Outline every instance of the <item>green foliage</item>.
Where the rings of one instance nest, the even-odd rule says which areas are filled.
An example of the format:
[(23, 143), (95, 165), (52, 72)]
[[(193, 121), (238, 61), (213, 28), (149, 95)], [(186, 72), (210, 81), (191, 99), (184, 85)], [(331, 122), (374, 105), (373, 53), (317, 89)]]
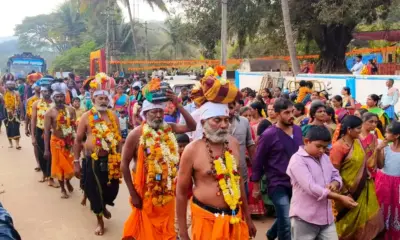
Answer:
[(88, 74), (89, 70), (89, 56), (91, 52), (96, 50), (96, 43), (92, 41), (91, 42), (87, 42), (78, 47), (73, 47), (57, 57), (53, 63), (50, 72), (57, 71), (61, 69), (64, 71), (72, 70), (78, 74)]

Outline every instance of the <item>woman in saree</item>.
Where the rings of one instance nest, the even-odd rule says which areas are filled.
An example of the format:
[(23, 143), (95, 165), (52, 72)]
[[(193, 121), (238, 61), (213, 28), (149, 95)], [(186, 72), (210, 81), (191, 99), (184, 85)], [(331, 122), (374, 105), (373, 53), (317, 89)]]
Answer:
[[(368, 162), (375, 162), (376, 154), (376, 149), (378, 145), (378, 138), (374, 132), (379, 120), (377, 115), (373, 113), (367, 112), (362, 115), (362, 120), (363, 122), (361, 131), (360, 136), (360, 141), (363, 148), (365, 152), (366, 156)], [(368, 169), (370, 170), (372, 179), (375, 179), (376, 171), (376, 166), (372, 166)]]
[(349, 113), (349, 111), (344, 107), (343, 106), (343, 98), (339, 95), (335, 95), (331, 100), (331, 104), (335, 111), (335, 115), (337, 120), (340, 115), (348, 115)]
[(123, 85), (118, 85), (116, 90), (116, 94), (115, 94), (113, 99), (114, 103), (114, 109), (117, 113), (123, 111), (127, 112), (129, 98), (127, 94), (124, 93), (124, 89)]
[(131, 123), (134, 117), (134, 111), (135, 105), (137, 102), (142, 100), (142, 94), (138, 85), (132, 85), (129, 98), (128, 108), (129, 118)]
[(388, 116), (383, 109), (382, 109), (378, 106), (379, 100), (380, 102), (380, 97), (375, 94), (372, 94), (368, 96), (367, 101), (365, 106), (362, 106), (362, 108), (369, 110), (367, 111), (375, 114), (378, 116), (379, 120), (377, 128), (384, 134), (386, 127), (390, 122), (390, 120)]
[(349, 87), (344, 87), (341, 92), (342, 96), (343, 96), (342, 107), (346, 109), (352, 114), (354, 114), (355, 108), (356, 110), (356, 105), (355, 101), (352, 97), (351, 95), (351, 91)]
[(375, 186), (370, 176), (369, 168), (376, 165), (376, 161), (370, 161), (373, 159), (368, 159), (361, 142), (359, 138), (362, 128), (362, 120), (355, 116), (349, 115), (344, 118), (341, 124), (340, 138), (333, 146), (330, 152), (330, 157), (333, 164), (340, 172), (343, 181), (343, 185), (340, 193), (346, 195), (351, 195), (358, 204), (356, 208), (350, 209), (345, 208), (340, 202), (334, 202), (334, 209), (337, 213), (336, 218), (336, 228), (339, 238), (343, 240), (373, 240), (383, 230), (384, 226), (383, 217), (378, 201), (375, 190)]
[[(249, 211), (252, 216), (263, 216), (265, 213), (265, 209), (263, 201), (258, 199), (253, 198), (251, 194), (248, 194), (248, 205)], [(249, 107), (241, 107), (239, 111), (240, 116), (244, 117), (249, 120), (250, 123), (252, 116), (252, 109)], [(249, 157), (248, 152), (246, 152), (246, 160), (248, 168), (248, 176), (252, 176), (252, 170), (251, 163)], [(248, 193), (252, 193), (253, 189), (253, 182), (250, 181), (248, 184)], [(255, 140), (256, 136), (256, 135), (252, 128), (250, 128), (252, 139)]]
[[(252, 131), (256, 133), (257, 131), (258, 126), (261, 121), (266, 118), (266, 116), (264, 108), (265, 107), (263, 103), (257, 101), (251, 104), (250, 107), (252, 110), (252, 119), (250, 123), (250, 125), (252, 129)], [(256, 139), (254, 140), (257, 140), (257, 136)]]

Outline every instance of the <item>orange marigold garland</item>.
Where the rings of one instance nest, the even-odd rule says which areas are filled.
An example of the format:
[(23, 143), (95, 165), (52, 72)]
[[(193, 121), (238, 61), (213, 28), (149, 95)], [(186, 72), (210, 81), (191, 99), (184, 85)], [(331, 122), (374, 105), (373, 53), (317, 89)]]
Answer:
[(175, 136), (172, 131), (171, 126), (165, 123), (160, 129), (155, 130), (146, 123), (143, 124), (142, 135), (140, 139), (140, 144), (145, 153), (146, 158), (145, 161), (145, 168), (147, 171), (145, 198), (151, 198), (154, 206), (163, 206), (170, 202), (173, 198), (175, 194), (175, 182), (174, 180), (177, 174), (177, 166), (179, 161), (178, 146)]
[(107, 110), (107, 116), (110, 121), (109, 123), (105, 121), (95, 107), (90, 110), (89, 119), (89, 126), (91, 130), (93, 137), (94, 150), (91, 156), (93, 160), (98, 160), (98, 153), (102, 150), (108, 152), (108, 184), (111, 184), (111, 179), (121, 179), (122, 177), (120, 170), (121, 158), (121, 154), (117, 150), (118, 145), (121, 139), (121, 138), (115, 118), (115, 117), (111, 110)]
[(18, 98), (16, 93), (11, 91), (6, 91), (5, 95), (4, 96), (5, 107), (7, 111), (12, 113), (16, 111), (19, 107), (20, 102), (19, 98)]

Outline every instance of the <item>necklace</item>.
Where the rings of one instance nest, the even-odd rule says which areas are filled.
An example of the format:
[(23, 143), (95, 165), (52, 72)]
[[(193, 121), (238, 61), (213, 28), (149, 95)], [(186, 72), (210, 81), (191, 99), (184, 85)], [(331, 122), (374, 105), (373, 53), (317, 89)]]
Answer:
[(235, 224), (239, 223), (242, 220), (236, 216), (239, 203), (241, 205), (240, 199), (241, 195), (240, 188), (240, 175), (237, 170), (237, 162), (228, 146), (228, 141), (224, 142), (223, 145), (222, 156), (217, 156), (213, 157), (213, 153), (210, 147), (209, 139), (205, 138), (207, 148), (209, 152), (211, 161), (211, 173), (214, 177), (218, 183), (219, 187), (219, 191), (217, 193), (218, 197), (222, 193), (225, 203), (228, 205), (232, 212), (230, 223)]

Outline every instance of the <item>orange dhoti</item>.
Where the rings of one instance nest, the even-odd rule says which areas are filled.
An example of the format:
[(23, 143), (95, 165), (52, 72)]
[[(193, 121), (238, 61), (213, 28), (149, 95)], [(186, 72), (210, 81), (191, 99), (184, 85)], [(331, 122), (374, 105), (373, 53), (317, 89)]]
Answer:
[(143, 146), (139, 146), (136, 169), (136, 173), (132, 173), (132, 177), (135, 188), (140, 197), (143, 199), (143, 208), (140, 210), (132, 206), (132, 212), (128, 219), (125, 223), (123, 235), (123, 240), (176, 240), (175, 223), (175, 197), (164, 206), (154, 206), (150, 197), (144, 197), (143, 190), (145, 187), (144, 157)]
[(150, 198), (145, 198), (143, 201), (143, 209), (139, 210), (133, 207), (131, 208), (133, 209), (131, 214), (126, 222), (124, 227), (123, 240), (176, 240), (175, 223), (175, 198), (166, 205), (161, 207), (154, 206)]
[[(192, 202), (191, 204), (192, 218), (192, 240), (245, 240), (249, 239), (249, 235), (247, 223), (242, 220), (240, 223), (234, 224), (230, 224), (231, 216), (227, 215), (222, 216), (221, 213), (217, 215), (206, 210), (196, 204)], [(242, 218), (241, 210), (237, 215), (241, 220)]]
[(57, 178), (59, 180), (67, 180), (71, 179), (74, 175), (73, 161), (73, 157), (72, 153), (68, 150), (67, 150), (63, 139), (57, 137), (53, 135), (52, 134), (50, 142), (51, 152), (51, 159), (52, 163), (51, 168), (51, 174), (53, 178)]

